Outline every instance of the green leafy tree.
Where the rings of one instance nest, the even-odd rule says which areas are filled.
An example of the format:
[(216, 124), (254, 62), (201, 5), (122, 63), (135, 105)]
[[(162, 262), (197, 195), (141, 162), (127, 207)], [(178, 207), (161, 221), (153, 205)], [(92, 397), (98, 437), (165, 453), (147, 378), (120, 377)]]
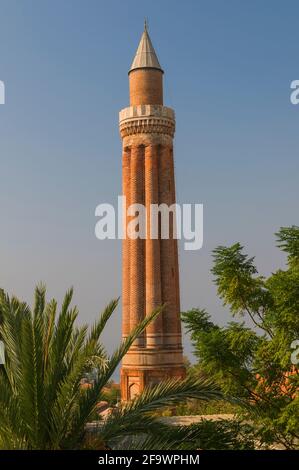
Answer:
[(200, 370), (216, 381), (224, 393), (239, 397), (239, 402), (242, 406), (244, 417), (255, 423), (257, 435), (261, 443), (268, 444), (276, 442), (288, 449), (298, 448), (299, 428), (299, 392), (298, 365), (292, 362), (292, 342), (299, 339), (299, 226), (284, 227), (276, 234), (279, 247), (288, 254), (288, 261), (286, 270), (279, 269), (268, 278), (259, 275), (253, 258), (248, 257), (239, 243), (229, 247), (220, 246), (213, 251), (214, 265), (212, 271), (218, 289), (218, 293), (224, 304), (229, 306), (234, 320), (224, 327), (216, 325), (205, 310), (196, 309), (183, 313), (183, 320), (191, 334)]
[[(87, 424), (95, 412), (97, 403), (105, 398), (103, 389), (109, 381), (116, 368), (136, 338), (159, 313), (161, 309), (155, 311), (141, 322), (115, 352), (112, 356), (108, 356), (101, 342), (101, 336), (106, 324), (119, 302), (115, 299), (109, 304), (92, 327), (75, 325), (79, 310), (75, 307), (71, 308), (72, 290), (66, 293), (61, 309), (57, 312), (57, 303), (54, 299), (47, 303), (45, 299), (45, 288), (40, 286), (36, 288), (33, 310), (25, 303), (0, 291), (0, 313), (2, 320), (0, 327), (0, 334), (5, 346), (5, 363), (0, 372), (0, 449), (74, 449), (92, 447), (99, 449), (124, 443), (124, 439), (134, 436), (140, 445), (159, 445), (170, 448), (190, 445), (199, 439), (197, 430), (192, 431), (193, 442), (188, 429), (174, 429), (160, 423), (152, 416), (152, 412), (163, 407), (175, 405), (189, 398), (207, 400), (220, 398), (222, 393), (210, 382), (200, 379), (188, 379), (181, 381), (166, 382), (144, 391), (141, 395), (128, 403), (123, 403), (112, 412), (108, 419), (98, 425), (94, 434), (87, 430)], [(93, 387), (83, 390), (80, 383), (82, 377), (94, 370), (95, 365), (98, 371)]]

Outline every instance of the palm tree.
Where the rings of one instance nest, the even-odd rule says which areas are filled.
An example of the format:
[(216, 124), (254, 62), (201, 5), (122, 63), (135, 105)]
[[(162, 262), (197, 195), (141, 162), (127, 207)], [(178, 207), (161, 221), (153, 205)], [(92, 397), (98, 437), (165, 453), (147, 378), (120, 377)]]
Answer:
[[(77, 307), (71, 308), (73, 289), (69, 290), (65, 295), (60, 312), (57, 314), (57, 303), (54, 299), (47, 303), (45, 299), (46, 291), (44, 286), (38, 286), (35, 291), (35, 300), (33, 310), (25, 303), (0, 291), (0, 335), (5, 347), (5, 364), (0, 371), (0, 449), (77, 449), (92, 445), (100, 449), (108, 445), (116, 448), (121, 446), (151, 448), (178, 448), (191, 442), (192, 433), (186, 428), (175, 428), (164, 425), (152, 416), (153, 412), (163, 407), (176, 404), (190, 398), (207, 400), (221, 398), (221, 394), (210, 382), (191, 378), (181, 381), (166, 382), (146, 390), (138, 397), (128, 403), (121, 404), (100, 427), (92, 444), (86, 426), (95, 410), (97, 404), (104, 396), (102, 389), (110, 379), (116, 368), (136, 338), (161, 311), (160, 307), (141, 322), (113, 354), (109, 357), (101, 342), (101, 335), (108, 320), (118, 304), (118, 299), (112, 301), (105, 309), (91, 328), (75, 325), (78, 314)], [(83, 391), (80, 385), (82, 376), (96, 366), (98, 371), (94, 386)]]

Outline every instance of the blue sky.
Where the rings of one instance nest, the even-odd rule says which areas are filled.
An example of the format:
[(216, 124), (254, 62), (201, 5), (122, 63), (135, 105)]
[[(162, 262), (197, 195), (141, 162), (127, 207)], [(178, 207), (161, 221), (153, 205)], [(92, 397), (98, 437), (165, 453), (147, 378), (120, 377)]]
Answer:
[[(265, 275), (285, 264), (285, 258), (275, 246), (274, 232), (282, 225), (298, 224), (298, 141), (299, 107), (290, 104), (290, 82), (299, 78), (298, 53), (298, 2), (264, 1), (164, 1), (36, 0), (0, 0), (0, 78), (6, 85), (6, 104), (0, 107), (0, 199), (1, 221), (0, 250), (0, 286), (31, 302), (34, 285), (41, 280), (47, 284), (49, 296), (61, 297), (70, 284), (75, 287), (75, 301), (80, 309), (80, 322), (91, 321), (108, 301), (121, 293), (120, 241), (99, 241), (94, 237), (95, 207), (102, 202), (115, 203), (121, 188), (121, 144), (118, 131), (118, 111), (128, 105), (128, 70), (142, 33), (144, 17), (148, 18), (150, 34), (161, 64), (165, 71), (165, 104), (175, 108), (177, 120), (175, 159), (178, 202), (204, 203), (204, 248), (197, 252), (180, 251), (182, 309), (204, 306), (220, 324), (228, 320), (228, 314), (217, 297), (210, 273), (211, 251), (215, 246), (240, 241), (251, 255), (256, 255), (258, 268)], [(110, 351), (120, 338), (120, 308), (106, 331), (105, 340)], [(192, 349), (186, 340), (187, 354)]]

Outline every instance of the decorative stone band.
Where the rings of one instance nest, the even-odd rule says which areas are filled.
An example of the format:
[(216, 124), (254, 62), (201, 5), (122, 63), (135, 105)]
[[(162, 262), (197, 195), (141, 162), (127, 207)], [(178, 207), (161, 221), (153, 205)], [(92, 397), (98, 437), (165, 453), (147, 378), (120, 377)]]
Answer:
[(122, 366), (124, 368), (128, 368), (132, 367), (137, 368), (143, 368), (141, 369), (160, 366), (169, 367), (175, 367), (183, 365), (183, 361), (182, 348), (178, 348), (174, 350), (160, 349), (156, 350), (146, 349), (140, 349), (136, 350), (130, 349), (123, 359)]
[(119, 125), (121, 137), (123, 138), (129, 135), (144, 133), (149, 133), (164, 134), (173, 137), (175, 130), (175, 114), (172, 109), (161, 105), (140, 105), (136, 106), (132, 106), (122, 109), (119, 114)]

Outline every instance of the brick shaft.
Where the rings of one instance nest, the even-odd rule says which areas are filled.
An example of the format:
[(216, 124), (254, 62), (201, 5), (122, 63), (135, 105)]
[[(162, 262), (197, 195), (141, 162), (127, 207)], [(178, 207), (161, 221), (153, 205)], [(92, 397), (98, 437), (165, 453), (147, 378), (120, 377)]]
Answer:
[(153, 69), (137, 69), (130, 72), (129, 79), (130, 103), (131, 106), (138, 105), (156, 104), (163, 105), (163, 92), (162, 75), (161, 71)]
[[(129, 316), (130, 314), (130, 330), (136, 326), (144, 319), (145, 313), (145, 240), (140, 238), (130, 239), (130, 297)], [(139, 146), (133, 146), (131, 149), (130, 176), (130, 204), (145, 204), (144, 177), (144, 145)], [(145, 346), (145, 333), (141, 333), (143, 334), (134, 342), (133, 347), (141, 347)], [(133, 216), (131, 217), (128, 223), (132, 223)]]
[[(130, 238), (124, 237), (122, 245), (122, 333), (124, 339), (130, 334), (130, 289)], [(130, 196), (130, 173), (131, 149), (127, 147), (123, 149), (122, 166), (122, 190), (123, 194), (126, 198), (126, 207), (124, 207), (125, 220), (123, 221), (125, 228), (128, 226), (127, 208), (130, 204), (131, 197)]]
[[(146, 314), (150, 314), (151, 312), (162, 304), (161, 281), (160, 270), (161, 272), (160, 255), (160, 239), (151, 239), (151, 217), (150, 204), (159, 204), (159, 170), (160, 148), (158, 145), (146, 146), (145, 155), (145, 199), (147, 218), (147, 222), (146, 255)], [(146, 344), (148, 348), (161, 347), (163, 344), (163, 318), (161, 314), (158, 318), (149, 325), (146, 331)]]

